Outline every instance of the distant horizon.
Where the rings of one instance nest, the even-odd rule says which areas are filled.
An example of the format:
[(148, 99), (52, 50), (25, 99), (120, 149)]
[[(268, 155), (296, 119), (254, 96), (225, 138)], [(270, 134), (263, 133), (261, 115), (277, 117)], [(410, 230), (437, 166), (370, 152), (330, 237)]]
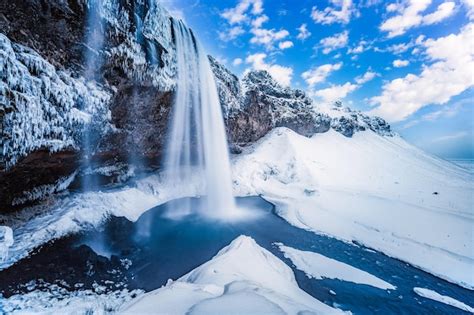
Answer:
[(472, 2), (467, 0), (446, 1), (442, 0), (407, 1), (392, 1), (370, 0), (357, 1), (347, 0), (300, 1), (228, 0), (219, 1), (197, 0), (190, 5), (188, 0), (165, 0), (161, 2), (173, 16), (184, 19), (193, 30), (211, 55), (240, 77), (249, 69), (266, 70), (281, 84), (304, 90), (312, 97), (316, 104), (340, 100), (349, 107), (386, 119), (395, 131), (417, 147), (445, 159), (474, 159), (474, 96), (472, 74), (474, 66), (474, 7)]

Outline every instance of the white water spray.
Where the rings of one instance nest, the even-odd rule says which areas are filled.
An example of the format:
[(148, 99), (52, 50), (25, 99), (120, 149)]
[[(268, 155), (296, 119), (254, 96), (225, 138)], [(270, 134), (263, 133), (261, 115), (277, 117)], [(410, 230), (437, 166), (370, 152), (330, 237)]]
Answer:
[[(191, 184), (194, 178), (198, 177), (206, 195), (200, 211), (209, 216), (219, 218), (232, 216), (236, 208), (232, 192), (232, 187), (229, 156), (222, 112), (215, 81), (207, 56), (189, 28), (186, 27), (182, 21), (173, 20), (173, 24), (177, 56), (177, 88), (165, 160), (165, 171), (171, 183), (176, 186), (184, 187)], [(191, 212), (189, 204), (186, 212)]]

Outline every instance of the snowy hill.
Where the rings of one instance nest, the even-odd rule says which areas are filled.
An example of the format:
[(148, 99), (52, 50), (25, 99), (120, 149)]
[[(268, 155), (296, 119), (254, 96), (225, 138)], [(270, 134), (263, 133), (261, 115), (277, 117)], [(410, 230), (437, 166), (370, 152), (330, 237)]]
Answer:
[(310, 296), (299, 288), (292, 271), (288, 266), (268, 251), (257, 244), (252, 238), (245, 236), (240, 236), (222, 250), (212, 259), (174, 282), (170, 281), (166, 286), (133, 300), (122, 308), (121, 313), (126, 314), (156, 314), (158, 305), (160, 314), (296, 314), (343, 314), (343, 312), (328, 306)]
[(382, 137), (370, 131), (356, 133), (351, 139), (333, 131), (314, 135), (311, 139), (301, 136), (288, 129), (280, 128), (274, 130), (259, 142), (245, 150), (243, 155), (234, 160), (235, 187), (240, 195), (260, 195), (277, 205), (277, 212), (293, 225), (320, 233), (331, 235), (343, 240), (358, 242), (410, 263), (438, 276), (469, 288), (474, 288), (474, 257), (472, 231), (474, 216), (472, 207), (474, 193), (473, 176), (458, 166), (428, 155), (407, 143), (400, 136)]

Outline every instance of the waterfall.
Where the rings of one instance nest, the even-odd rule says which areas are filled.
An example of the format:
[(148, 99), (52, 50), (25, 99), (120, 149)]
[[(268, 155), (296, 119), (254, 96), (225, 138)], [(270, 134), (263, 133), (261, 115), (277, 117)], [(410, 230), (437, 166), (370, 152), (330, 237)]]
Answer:
[[(85, 62), (84, 76), (88, 81), (97, 80), (97, 72), (101, 65), (100, 49), (102, 49), (104, 41), (104, 32), (102, 28), (102, 23), (100, 15), (102, 0), (90, 0), (88, 3), (87, 22), (88, 34), (85, 41), (87, 46), (84, 56)], [(92, 163), (91, 158), (94, 150), (93, 147), (93, 133), (92, 129), (94, 114), (92, 108), (84, 108), (83, 110), (89, 114), (91, 118), (82, 135), (83, 150), (82, 165), (85, 172), (82, 178), (82, 189), (86, 191), (96, 186), (96, 182), (97, 180), (92, 173)]]
[[(225, 217), (233, 213), (236, 208), (232, 194), (232, 187), (229, 156), (225, 129), (221, 107), (215, 82), (208, 58), (192, 32), (182, 21), (173, 20), (173, 27), (177, 56), (177, 88), (169, 132), (164, 164), (166, 173), (171, 184), (182, 187), (190, 184), (194, 178), (198, 177), (206, 195), (203, 199), (203, 204), (198, 211), (212, 217)], [(183, 211), (191, 212), (190, 208)]]

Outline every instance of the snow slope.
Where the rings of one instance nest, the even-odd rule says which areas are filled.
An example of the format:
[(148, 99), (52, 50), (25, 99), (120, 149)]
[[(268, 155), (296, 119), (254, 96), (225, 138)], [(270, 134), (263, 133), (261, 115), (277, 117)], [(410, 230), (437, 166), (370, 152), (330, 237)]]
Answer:
[(268, 251), (258, 245), (252, 238), (245, 236), (240, 236), (223, 249), (211, 260), (193, 270), (176, 281), (170, 281), (166, 286), (146, 294), (130, 302), (122, 308), (122, 314), (259, 314), (343, 314), (340, 310), (332, 308), (316, 300), (298, 287), (292, 270), (284, 263)]
[(277, 244), (279, 248), (284, 254), (286, 258), (290, 259), (295, 266), (306, 274), (308, 278), (313, 278), (320, 279), (325, 278), (334, 279), (372, 286), (384, 290), (388, 289), (393, 290), (397, 289), (393, 285), (369, 273), (325, 256), (314, 252), (304, 251), (298, 250), (281, 244)]
[(414, 287), (414, 292), (420, 296), (446, 304), (474, 314), (474, 308), (471, 307), (455, 299), (448, 296), (442, 295), (438, 293), (435, 291), (424, 288), (422, 288)]
[(277, 206), (277, 212), (293, 225), (348, 241), (355, 241), (410, 263), (440, 277), (468, 288), (474, 289), (473, 205), (474, 187), (473, 175), (453, 164), (428, 155), (407, 143), (401, 137), (382, 137), (370, 131), (360, 132), (349, 138), (333, 131), (307, 138), (299, 135), (288, 129), (280, 128), (274, 130), (233, 161), (234, 185), (239, 195), (252, 195), (259, 194)]

